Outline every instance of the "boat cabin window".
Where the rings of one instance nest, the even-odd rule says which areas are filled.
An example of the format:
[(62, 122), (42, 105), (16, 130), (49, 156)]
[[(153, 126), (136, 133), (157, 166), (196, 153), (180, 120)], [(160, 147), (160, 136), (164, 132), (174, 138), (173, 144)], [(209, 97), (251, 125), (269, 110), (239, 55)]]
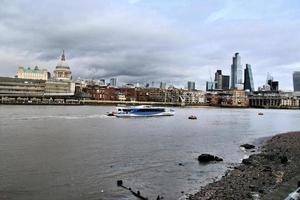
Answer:
[(159, 108), (155, 109), (156, 108), (152, 109), (139, 109), (135, 112), (163, 112), (166, 111), (162, 108)]

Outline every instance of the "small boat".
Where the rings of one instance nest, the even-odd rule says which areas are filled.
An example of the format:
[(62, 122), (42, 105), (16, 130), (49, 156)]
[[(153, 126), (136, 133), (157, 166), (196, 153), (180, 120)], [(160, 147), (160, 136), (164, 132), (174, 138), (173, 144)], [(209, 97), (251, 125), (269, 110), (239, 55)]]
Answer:
[(121, 107), (117, 107), (117, 111), (115, 113), (114, 111), (114, 116), (119, 117), (147, 117), (166, 116), (172, 116), (175, 114), (174, 110), (160, 107), (153, 107), (145, 105), (141, 105), (143, 106), (139, 106)]
[(259, 115), (265, 115), (261, 112), (259, 113), (257, 114)]
[(109, 112), (108, 111), (107, 116), (114, 116), (114, 112)]
[(192, 115), (188, 117), (188, 119), (195, 120), (198, 118), (194, 115)]

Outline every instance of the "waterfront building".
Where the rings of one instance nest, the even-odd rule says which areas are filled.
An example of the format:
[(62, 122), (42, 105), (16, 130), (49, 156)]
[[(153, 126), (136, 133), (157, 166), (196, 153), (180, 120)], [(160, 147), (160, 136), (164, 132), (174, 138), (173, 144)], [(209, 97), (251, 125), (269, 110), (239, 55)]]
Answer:
[(41, 80), (47, 80), (49, 75), (47, 69), (39, 69), (38, 66), (36, 66), (33, 69), (29, 67), (27, 68), (23, 67), (19, 67), (17, 71), (17, 78), (24, 79)]
[(27, 97), (25, 98), (36, 97), (41, 97), (44, 95), (45, 85), (45, 80), (24, 79), (18, 78), (0, 77), (0, 97), (3, 98), (9, 98), (11, 97), (20, 98)]
[(58, 96), (73, 96), (75, 93), (75, 82), (68, 81), (52, 80), (47, 80), (45, 84), (45, 96), (51, 96), (49, 97)]
[(252, 92), (256, 89), (254, 89), (254, 84), (252, 71), (251, 66), (250, 64), (246, 64), (246, 67), (244, 71), (244, 90), (250, 90), (248, 91)]
[(208, 81), (206, 83), (206, 91), (213, 91), (214, 89), (214, 82)]
[(223, 93), (224, 94), (218, 94), (220, 95), (221, 103), (220, 101), (221, 106), (228, 107), (248, 107), (249, 105), (249, 99), (245, 91), (244, 90), (234, 89), (233, 90), (229, 90)]
[(233, 62), (231, 66), (231, 89), (242, 89), (243, 87), (243, 71), (241, 63), (241, 56), (240, 58), (239, 53), (235, 53), (235, 56), (233, 58)]
[(270, 91), (257, 91), (252, 94), (249, 98), (250, 102), (250, 107), (265, 108), (299, 108), (300, 104), (300, 98), (295, 96), (294, 96), (292, 92), (288, 92)]
[(183, 103), (185, 105), (201, 104), (205, 104), (206, 103), (205, 92), (201, 91), (184, 91), (180, 96), (181, 103)]
[(295, 71), (293, 74), (293, 80), (294, 92), (300, 92), (300, 71)]
[(115, 78), (111, 78), (110, 81), (110, 86), (112, 87), (116, 87), (117, 85), (117, 79)]
[(55, 68), (54, 73), (54, 79), (64, 81), (68, 81), (72, 80), (72, 73), (68, 64), (65, 57), (64, 50), (63, 52), (60, 59)]
[(187, 89), (190, 91), (194, 91), (195, 89), (195, 82), (189, 81), (187, 83)]

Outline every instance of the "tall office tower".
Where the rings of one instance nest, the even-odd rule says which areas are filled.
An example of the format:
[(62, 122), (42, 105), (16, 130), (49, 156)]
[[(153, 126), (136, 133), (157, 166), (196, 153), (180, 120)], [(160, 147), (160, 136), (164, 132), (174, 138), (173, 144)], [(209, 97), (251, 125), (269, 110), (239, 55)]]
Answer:
[(300, 71), (295, 71), (293, 74), (293, 78), (294, 92), (300, 92)]
[(115, 87), (117, 86), (117, 79), (115, 78), (111, 78), (110, 81), (110, 86)]
[(218, 90), (222, 90), (222, 70), (217, 70), (215, 74), (215, 89)]
[(246, 67), (244, 71), (244, 90), (250, 90), (248, 91), (252, 92), (256, 89), (254, 89), (254, 84), (252, 71), (251, 66), (250, 64), (246, 64)]
[(195, 89), (195, 82), (190, 81), (189, 80), (187, 84), (188, 86), (188, 90), (190, 91), (194, 91)]
[(213, 91), (214, 89), (214, 82), (208, 81), (206, 83), (206, 91)]
[(226, 75), (222, 75), (222, 90), (228, 90), (230, 87), (230, 76)]
[(233, 64), (231, 66), (231, 88), (234, 89), (242, 89), (243, 85), (243, 71), (241, 63), (241, 56), (240, 58), (239, 53), (235, 53), (235, 56), (233, 58)]
[(166, 89), (166, 83), (164, 82), (160, 82), (160, 89)]

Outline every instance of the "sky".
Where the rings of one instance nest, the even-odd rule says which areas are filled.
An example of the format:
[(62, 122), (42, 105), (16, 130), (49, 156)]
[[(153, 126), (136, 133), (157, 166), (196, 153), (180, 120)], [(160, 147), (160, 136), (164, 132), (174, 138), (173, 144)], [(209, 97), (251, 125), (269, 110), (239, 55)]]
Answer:
[(210, 80), (217, 69), (223, 70), (223, 74), (230, 75), (230, 67), (234, 53), (239, 52), (242, 59), (243, 68), (246, 64), (251, 64), (253, 73), (255, 89), (265, 83), (268, 71), (279, 82), (281, 90), (292, 90), (292, 71), (300, 71), (300, 2), (296, 0), (157, 0), (47, 0), (40, 1), (32, 0), (0, 0), (0, 76), (15, 76), (18, 66), (47, 68), (52, 73), (64, 48), (74, 79), (75, 78), (98, 79), (116, 77), (120, 83), (154, 83), (164, 82), (180, 87), (186, 87), (186, 81), (195, 81), (197, 89), (205, 89), (205, 82)]

